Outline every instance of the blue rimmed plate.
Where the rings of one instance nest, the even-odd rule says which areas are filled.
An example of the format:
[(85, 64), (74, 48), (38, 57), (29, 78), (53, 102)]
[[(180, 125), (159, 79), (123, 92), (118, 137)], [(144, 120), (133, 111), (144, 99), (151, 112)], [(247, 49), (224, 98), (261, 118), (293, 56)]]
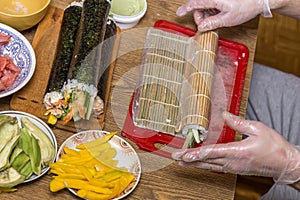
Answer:
[(21, 69), (21, 71), (18, 77), (14, 83), (11, 87), (5, 90), (0, 92), (0, 98), (10, 95), (16, 92), (26, 85), (32, 77), (35, 70), (36, 63), (36, 59), (34, 51), (30, 43), (21, 33), (14, 29), (4, 24), (0, 23), (0, 32), (7, 35), (11, 36), (9, 44), (3, 45), (0, 51), (0, 55), (6, 54), (12, 59), (15, 65)]

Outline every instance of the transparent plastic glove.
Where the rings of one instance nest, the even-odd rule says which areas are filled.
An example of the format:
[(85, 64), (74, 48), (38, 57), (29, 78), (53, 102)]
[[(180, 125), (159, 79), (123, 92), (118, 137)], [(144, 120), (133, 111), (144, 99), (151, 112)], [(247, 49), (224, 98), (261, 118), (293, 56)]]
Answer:
[(198, 31), (206, 31), (215, 29), (221, 27), (228, 27), (238, 25), (248, 21), (260, 14), (266, 17), (270, 17), (272, 16), (269, 5), (269, 0), (191, 0), (177, 9), (177, 16), (183, 16), (192, 11), (194, 11), (194, 18), (195, 22), (198, 26)]
[(296, 182), (300, 179), (300, 152), (297, 147), (289, 143), (279, 134), (274, 130), (259, 122), (246, 120), (228, 113), (224, 113), (225, 122), (228, 126), (237, 131), (248, 135), (249, 137), (243, 140), (235, 142), (220, 144), (204, 145), (200, 147), (192, 149), (180, 150), (172, 153), (172, 157), (177, 160), (180, 160), (180, 165), (191, 165), (201, 169), (223, 172), (227, 172), (244, 175), (253, 175), (269, 177), (273, 177), (275, 181), (290, 184)]

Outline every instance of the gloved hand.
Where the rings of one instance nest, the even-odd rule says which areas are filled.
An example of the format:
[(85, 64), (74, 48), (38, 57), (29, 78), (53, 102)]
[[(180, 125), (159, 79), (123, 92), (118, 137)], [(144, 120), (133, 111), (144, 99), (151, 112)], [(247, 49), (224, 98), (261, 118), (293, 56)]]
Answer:
[(174, 151), (171, 156), (176, 160), (180, 160), (180, 165), (191, 165), (201, 169), (223, 172), (227, 172), (244, 175), (253, 175), (269, 177), (273, 177), (275, 181), (288, 184), (294, 183), (300, 180), (300, 150), (295, 146), (289, 143), (279, 134), (274, 130), (259, 122), (246, 120), (228, 113), (224, 113), (225, 122), (228, 126), (237, 131), (249, 135), (246, 139), (239, 141), (229, 143), (204, 145), (197, 148)]
[(269, 0), (191, 0), (177, 9), (177, 15), (181, 16), (185, 15), (189, 12), (194, 11), (194, 19), (199, 31), (206, 31), (215, 29), (221, 27), (228, 27), (238, 25), (243, 23), (261, 14), (267, 17), (272, 17), (270, 10), (269, 4)]

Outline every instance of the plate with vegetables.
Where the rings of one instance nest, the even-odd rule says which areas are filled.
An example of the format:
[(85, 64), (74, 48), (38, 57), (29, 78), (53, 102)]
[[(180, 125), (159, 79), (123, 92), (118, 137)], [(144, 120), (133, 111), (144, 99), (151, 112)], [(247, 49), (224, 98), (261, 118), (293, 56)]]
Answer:
[(34, 180), (45, 174), (49, 169), (49, 164), (55, 161), (57, 149), (57, 142), (54, 134), (47, 124), (40, 119), (30, 114), (17, 111), (1, 111), (0, 116), (0, 188), (12, 188), (22, 183), (26, 183)]
[(10, 95), (16, 92), (25, 86), (29, 81), (32, 77), (34, 73), (36, 65), (36, 59), (34, 50), (29, 42), (21, 33), (7, 25), (0, 23), (0, 98)]
[(84, 199), (121, 199), (129, 195), (137, 186), (141, 176), (141, 165), (139, 157), (131, 145), (127, 141), (120, 137), (114, 132), (109, 132), (97, 130), (88, 130), (77, 133), (71, 136), (62, 144), (57, 153), (56, 162), (50, 165), (50, 173), (54, 176), (50, 183), (50, 191), (55, 192), (59, 191), (65, 188), (69, 189), (75, 195)]

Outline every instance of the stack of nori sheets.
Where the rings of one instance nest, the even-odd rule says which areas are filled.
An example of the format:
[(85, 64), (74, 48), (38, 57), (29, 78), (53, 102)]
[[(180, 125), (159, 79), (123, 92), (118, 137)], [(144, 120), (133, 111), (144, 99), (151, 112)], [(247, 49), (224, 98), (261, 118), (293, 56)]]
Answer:
[(218, 36), (217, 32), (210, 32), (199, 34), (192, 38), (168, 32), (158, 29), (150, 28), (147, 34), (140, 75), (140, 79), (138, 83), (134, 99), (133, 114), (133, 120), (136, 126), (153, 130), (173, 135), (183, 135), (185, 138), (191, 130), (196, 131), (199, 135), (197, 139), (203, 140), (207, 135), (211, 105), (211, 94), (215, 65)]

